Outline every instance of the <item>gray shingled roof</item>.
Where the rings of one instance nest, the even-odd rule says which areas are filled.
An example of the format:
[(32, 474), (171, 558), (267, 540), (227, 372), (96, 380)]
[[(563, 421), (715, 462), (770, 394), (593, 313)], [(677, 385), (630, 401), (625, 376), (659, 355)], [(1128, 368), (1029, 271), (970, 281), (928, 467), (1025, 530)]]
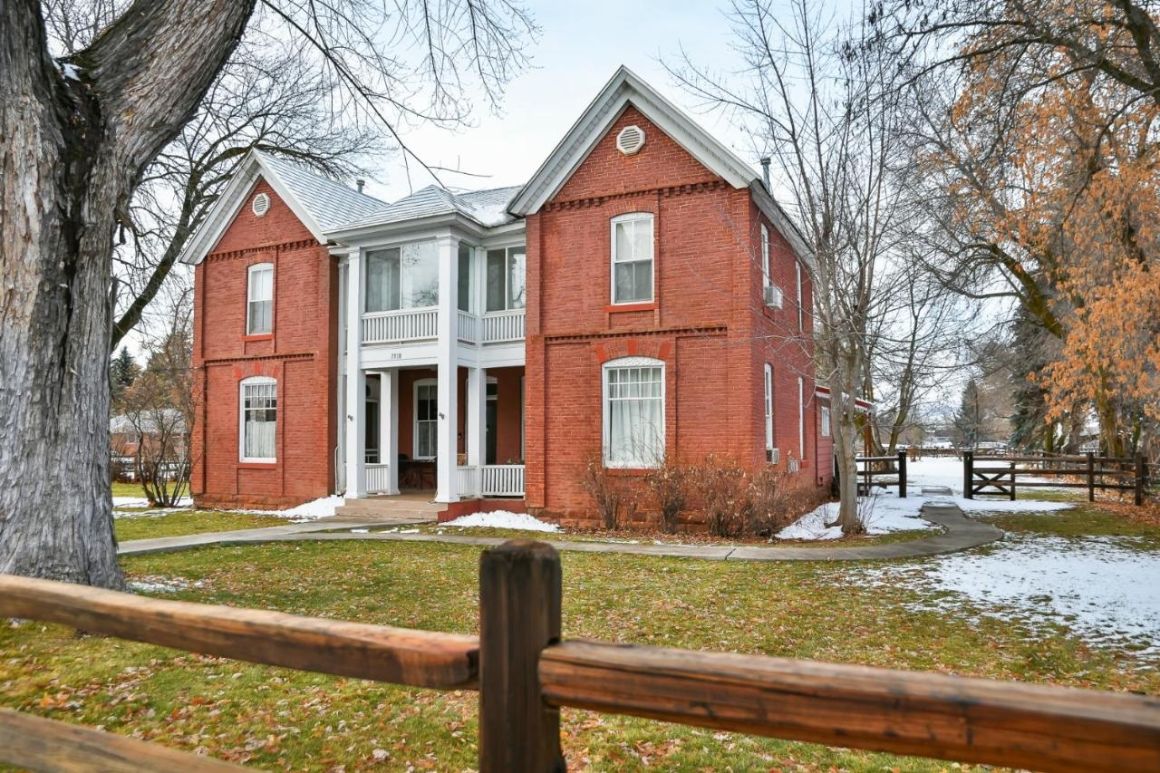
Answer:
[(307, 209), (324, 232), (352, 222), (369, 218), (389, 208), (388, 204), (324, 176), (312, 169), (285, 159), (262, 153), (261, 161), (268, 165), (291, 191), (300, 204)]
[(494, 227), (511, 222), (516, 219), (507, 212), (507, 205), (521, 187), (515, 186), (455, 194), (436, 185), (430, 185), (362, 219), (345, 223), (344, 227), (365, 227), (397, 223), (417, 219), (457, 213), (474, 221), (485, 227)]

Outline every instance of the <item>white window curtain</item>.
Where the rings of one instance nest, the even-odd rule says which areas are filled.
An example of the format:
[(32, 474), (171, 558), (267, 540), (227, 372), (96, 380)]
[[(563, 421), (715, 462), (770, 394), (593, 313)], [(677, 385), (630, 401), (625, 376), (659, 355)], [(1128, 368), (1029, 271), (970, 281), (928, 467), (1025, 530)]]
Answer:
[(266, 263), (251, 265), (248, 270), (248, 297), (247, 320), (247, 335), (253, 335), (265, 334), (272, 332), (273, 317), (273, 264)]
[(606, 467), (657, 467), (663, 462), (665, 449), (664, 390), (664, 366), (659, 361), (633, 358), (614, 362), (605, 366), (605, 423)]
[(276, 457), (277, 393), (277, 383), (272, 379), (259, 378), (242, 381), (242, 461), (274, 461)]
[(653, 300), (654, 243), (653, 215), (649, 213), (636, 213), (613, 218), (612, 223), (613, 303), (647, 302)]
[(438, 394), (437, 383), (433, 381), (416, 382), (415, 391), (415, 424), (414, 455), (416, 459), (432, 459), (436, 457), (437, 451), (438, 407)]

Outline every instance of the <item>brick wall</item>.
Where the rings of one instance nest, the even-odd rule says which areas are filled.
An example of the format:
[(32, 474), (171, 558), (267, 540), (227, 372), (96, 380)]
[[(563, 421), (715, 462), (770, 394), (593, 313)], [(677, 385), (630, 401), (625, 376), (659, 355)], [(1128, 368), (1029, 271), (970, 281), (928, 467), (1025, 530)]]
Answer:
[[(631, 106), (618, 119), (556, 196), (527, 221), (529, 307), (527, 311), (527, 505), (534, 511), (574, 521), (592, 517), (591, 502), (581, 483), (586, 462), (600, 458), (602, 439), (602, 364), (622, 356), (648, 356), (665, 362), (666, 457), (694, 463), (711, 453), (728, 455), (747, 465), (764, 464), (763, 362), (776, 362), (775, 420), (778, 446), (798, 456), (797, 374), (805, 378), (806, 434), (801, 485), (816, 486), (816, 420), (811, 401), (814, 389), (808, 319), (804, 331), (798, 332), (793, 252), (772, 226), (775, 280), (787, 290), (785, 310), (767, 312), (762, 302), (758, 211), (748, 190), (737, 191), (698, 162)], [(654, 214), (654, 301), (621, 311), (611, 306), (611, 217), (633, 211)], [(615, 149), (615, 135), (629, 123), (643, 127), (648, 138), (640, 153), (626, 157)], [(641, 477), (642, 471), (617, 471), (618, 476)], [(808, 274), (802, 273), (808, 300)]]
[[(335, 425), (337, 313), (337, 264), (268, 185), (260, 180), (217, 245), (196, 269), (194, 363), (197, 369), (198, 409), (191, 488), (196, 504), (205, 507), (286, 507), (329, 494), (333, 487), (333, 450), (337, 441)], [(240, 380), (252, 376), (268, 376), (277, 380), (278, 405), (276, 435), (277, 461), (269, 464), (239, 462)], [(246, 336), (246, 314), (248, 266), (268, 262), (274, 265), (274, 325), (270, 335)], [(260, 191), (270, 195), (271, 205), (264, 218), (253, 215), (248, 202)]]

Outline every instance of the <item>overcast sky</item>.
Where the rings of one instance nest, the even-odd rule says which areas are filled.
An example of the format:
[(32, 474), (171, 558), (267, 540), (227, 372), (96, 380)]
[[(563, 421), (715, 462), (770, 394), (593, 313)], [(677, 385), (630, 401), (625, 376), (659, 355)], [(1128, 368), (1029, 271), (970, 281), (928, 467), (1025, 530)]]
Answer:
[[(532, 68), (510, 83), (498, 115), (487, 112), (480, 104), (471, 127), (454, 132), (427, 127), (407, 133), (406, 141), (428, 164), (467, 170), (487, 177), (478, 179), (440, 174), (448, 187), (472, 189), (522, 184), (528, 179), (620, 64), (625, 64), (747, 160), (757, 162), (743, 135), (714, 113), (705, 113), (665, 72), (660, 59), (676, 60), (683, 45), (695, 62), (720, 70), (736, 71), (740, 63), (730, 47), (730, 29), (723, 2), (590, 0), (575, 2), (527, 0), (543, 34), (531, 48)], [(390, 162), (366, 190), (391, 202), (410, 192), (405, 172), (400, 163)], [(412, 164), (411, 186), (418, 189), (432, 181)]]

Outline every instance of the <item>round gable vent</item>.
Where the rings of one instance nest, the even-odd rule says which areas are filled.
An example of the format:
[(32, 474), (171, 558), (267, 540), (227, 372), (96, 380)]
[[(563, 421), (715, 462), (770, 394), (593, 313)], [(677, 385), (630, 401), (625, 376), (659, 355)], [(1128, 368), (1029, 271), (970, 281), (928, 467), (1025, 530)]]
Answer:
[(635, 125), (631, 125), (624, 128), (618, 133), (616, 142), (618, 150), (623, 154), (628, 155), (632, 155), (640, 151), (644, 144), (645, 140), (645, 132), (639, 127)]
[(263, 192), (254, 196), (251, 206), (253, 214), (259, 217), (264, 216), (268, 211), (270, 207), (270, 198), (268, 194)]

